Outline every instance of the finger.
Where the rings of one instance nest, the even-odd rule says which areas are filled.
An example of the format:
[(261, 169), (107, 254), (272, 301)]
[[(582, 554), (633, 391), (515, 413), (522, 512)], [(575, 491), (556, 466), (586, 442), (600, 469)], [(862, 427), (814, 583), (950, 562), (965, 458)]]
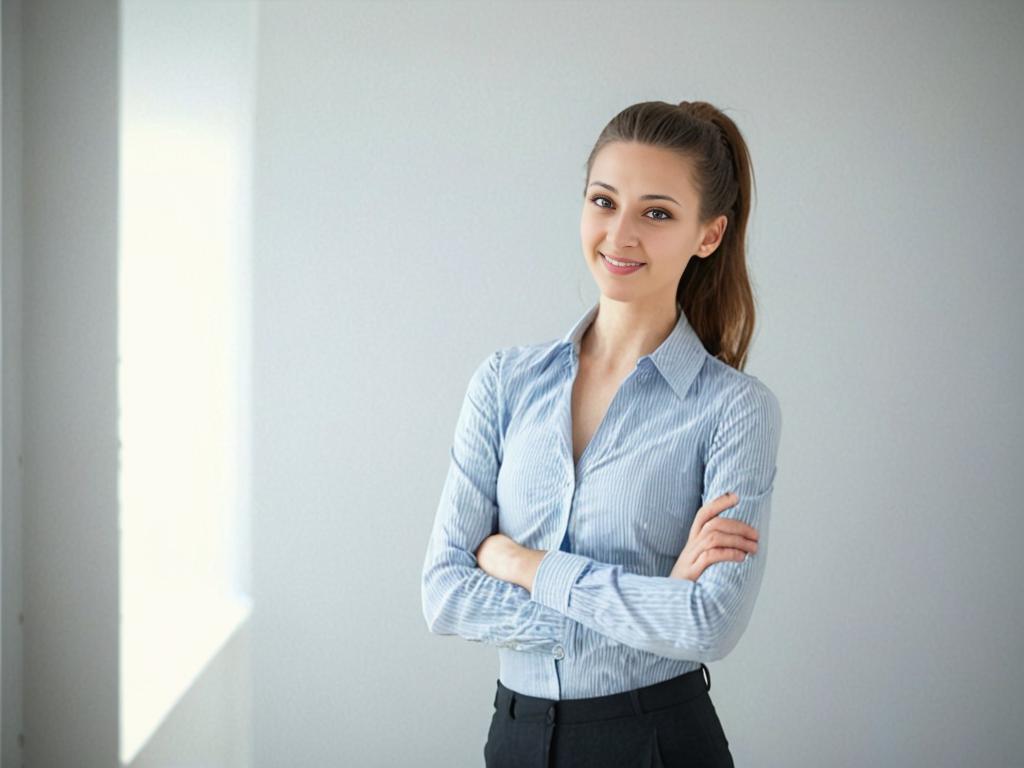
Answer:
[(756, 552), (759, 544), (755, 541), (742, 535), (729, 533), (718, 530), (712, 530), (702, 537), (701, 542), (706, 548), (729, 547), (751, 552)]
[(700, 509), (709, 517), (722, 511), (734, 505), (738, 500), (734, 493), (729, 492), (721, 495), (708, 502)]
[(726, 493), (710, 501), (699, 510), (695, 520), (702, 527), (709, 519), (723, 511), (735, 505), (738, 501), (738, 497), (732, 493)]
[(705, 568), (709, 565), (716, 562), (727, 561), (743, 561), (747, 557), (746, 553), (741, 550), (725, 547), (727, 548), (716, 548), (704, 550), (700, 555), (695, 562), (700, 564)]
[(740, 520), (719, 516), (709, 522), (705, 529), (720, 530), (730, 533), (741, 535), (755, 540), (759, 540), (759, 533), (756, 528), (747, 524)]

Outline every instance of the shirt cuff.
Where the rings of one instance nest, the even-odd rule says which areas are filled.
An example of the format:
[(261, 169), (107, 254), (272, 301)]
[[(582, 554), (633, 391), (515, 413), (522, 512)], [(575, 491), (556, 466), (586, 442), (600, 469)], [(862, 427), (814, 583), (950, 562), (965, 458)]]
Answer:
[(591, 562), (590, 558), (560, 550), (549, 550), (542, 559), (534, 576), (531, 600), (564, 614), (568, 607), (570, 591), (584, 569)]

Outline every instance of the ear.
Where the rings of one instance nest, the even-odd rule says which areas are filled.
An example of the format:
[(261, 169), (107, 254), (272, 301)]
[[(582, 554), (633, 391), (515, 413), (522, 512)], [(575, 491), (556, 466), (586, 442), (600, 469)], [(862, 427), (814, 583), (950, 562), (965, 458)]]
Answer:
[(725, 232), (728, 220), (725, 215), (719, 215), (708, 227), (705, 231), (703, 240), (696, 254), (699, 258), (705, 258), (714, 253), (720, 244)]

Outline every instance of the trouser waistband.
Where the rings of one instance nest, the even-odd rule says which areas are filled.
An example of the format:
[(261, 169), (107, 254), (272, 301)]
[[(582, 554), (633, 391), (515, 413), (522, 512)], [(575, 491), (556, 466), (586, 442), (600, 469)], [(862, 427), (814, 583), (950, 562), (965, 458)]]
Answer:
[(494, 703), (499, 712), (507, 712), (512, 719), (541, 719), (550, 722), (569, 723), (608, 719), (640, 714), (668, 707), (707, 693), (710, 689), (710, 670), (702, 663), (700, 668), (668, 680), (629, 691), (597, 697), (579, 699), (553, 700), (524, 695), (507, 688), (498, 680)]

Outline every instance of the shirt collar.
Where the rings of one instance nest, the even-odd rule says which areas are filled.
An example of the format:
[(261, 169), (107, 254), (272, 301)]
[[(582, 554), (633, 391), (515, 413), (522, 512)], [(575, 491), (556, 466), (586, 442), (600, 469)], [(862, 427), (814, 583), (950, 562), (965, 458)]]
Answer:
[[(680, 312), (677, 322), (670, 334), (653, 352), (640, 358), (637, 364), (641, 365), (644, 360), (648, 358), (682, 401), (708, 355), (707, 350), (687, 319), (685, 312)], [(599, 303), (594, 303), (575, 323), (561, 340), (561, 346), (578, 358), (581, 338), (598, 313)]]

